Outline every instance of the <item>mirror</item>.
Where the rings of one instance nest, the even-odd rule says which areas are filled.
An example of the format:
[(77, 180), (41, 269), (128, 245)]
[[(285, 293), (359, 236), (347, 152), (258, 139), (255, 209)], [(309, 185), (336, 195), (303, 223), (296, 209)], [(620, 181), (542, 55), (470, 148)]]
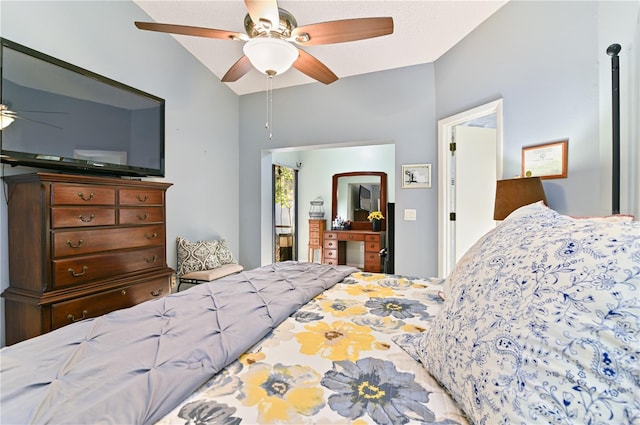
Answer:
[(337, 217), (351, 221), (351, 230), (372, 230), (372, 225), (367, 218), (371, 211), (381, 211), (386, 218), (381, 223), (381, 231), (386, 230), (387, 190), (387, 174), (383, 172), (376, 172), (364, 171), (362, 172), (353, 172), (341, 173), (333, 175), (332, 196), (332, 212), (331, 221)]

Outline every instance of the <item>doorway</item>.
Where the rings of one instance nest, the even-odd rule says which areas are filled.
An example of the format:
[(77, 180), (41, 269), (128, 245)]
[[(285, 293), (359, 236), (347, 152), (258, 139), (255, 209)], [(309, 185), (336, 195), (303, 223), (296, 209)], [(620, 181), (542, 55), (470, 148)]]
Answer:
[(445, 277), (450, 273), (457, 260), (485, 233), (495, 226), (493, 219), (493, 208), (495, 193), (495, 181), (502, 176), (502, 151), (503, 141), (502, 118), (502, 99), (489, 103), (438, 121), (439, 180), (438, 237), (439, 241), (438, 276)]
[(273, 194), (273, 231), (274, 237), (273, 258), (273, 262), (278, 262), (298, 259), (297, 246), (297, 234), (296, 230), (297, 226), (297, 184), (298, 170), (281, 165), (274, 164), (272, 168)]

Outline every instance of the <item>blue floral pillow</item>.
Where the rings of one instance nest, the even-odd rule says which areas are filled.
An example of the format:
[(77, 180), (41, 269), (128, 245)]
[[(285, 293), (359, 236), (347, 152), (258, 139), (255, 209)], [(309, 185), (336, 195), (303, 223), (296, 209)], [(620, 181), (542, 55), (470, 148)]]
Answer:
[(475, 424), (520, 424), (543, 423), (574, 424), (628, 424), (640, 422), (640, 222), (601, 222), (571, 219), (552, 210), (540, 208), (508, 218), (479, 241), (456, 266), (449, 279), (446, 300), (440, 313), (428, 331), (413, 340), (410, 352), (445, 386)]

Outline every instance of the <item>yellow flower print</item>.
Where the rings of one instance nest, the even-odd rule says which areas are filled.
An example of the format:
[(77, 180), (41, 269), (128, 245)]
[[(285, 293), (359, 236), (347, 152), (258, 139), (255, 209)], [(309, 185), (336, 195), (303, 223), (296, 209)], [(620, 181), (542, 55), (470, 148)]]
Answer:
[(377, 273), (357, 272), (352, 274), (353, 278), (360, 281), (372, 281), (381, 279), (386, 278), (384, 274)]
[(377, 283), (382, 287), (387, 287), (392, 288), (396, 290), (405, 290), (410, 288), (414, 286), (414, 282), (405, 278), (386, 278)]
[(245, 406), (256, 406), (258, 410), (258, 423), (303, 423), (301, 416), (311, 416), (318, 412), (325, 404), (323, 395), (324, 391), (320, 385), (321, 375), (311, 368), (306, 366), (285, 366), (279, 363), (273, 366), (263, 363), (257, 363), (252, 365), (242, 379), (244, 383), (240, 397)]
[(407, 324), (402, 327), (402, 330), (408, 333), (419, 333), (423, 332), (427, 329), (426, 328), (416, 325), (411, 324)]
[(327, 300), (320, 301), (319, 304), (322, 310), (330, 313), (334, 315), (339, 317), (344, 316), (359, 316), (365, 314), (368, 310), (359, 302), (350, 300), (330, 299), (325, 299)]
[(390, 349), (391, 347), (389, 343), (377, 341), (374, 343), (374, 347), (379, 350), (384, 351), (386, 351)]
[(302, 345), (300, 352), (307, 355), (313, 355), (320, 353), (322, 357), (335, 361), (345, 360), (348, 359), (354, 361), (358, 359), (360, 351), (365, 350), (370, 350), (373, 342), (375, 339), (369, 328), (346, 322), (338, 321), (333, 323), (319, 322), (305, 326), (306, 332), (301, 332), (296, 334), (296, 339)]
[(257, 353), (246, 353), (240, 356), (239, 360), (243, 365), (247, 366), (265, 359), (266, 357), (265, 353), (259, 352), (255, 352)]
[(346, 292), (350, 295), (355, 296), (365, 295), (371, 297), (375, 297), (382, 298), (394, 296), (396, 295), (393, 289), (388, 287), (382, 287), (376, 284), (372, 284), (362, 285), (357, 284), (355, 285), (351, 285), (346, 288)]

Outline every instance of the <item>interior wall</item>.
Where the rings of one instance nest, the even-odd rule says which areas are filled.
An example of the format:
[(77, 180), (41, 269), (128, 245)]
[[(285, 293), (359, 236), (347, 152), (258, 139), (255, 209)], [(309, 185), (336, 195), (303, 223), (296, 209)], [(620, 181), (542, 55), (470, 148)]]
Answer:
[[(235, 255), (239, 253), (238, 222), (238, 96), (223, 84), (169, 35), (139, 31), (133, 24), (134, 20), (150, 20), (135, 3), (124, 1), (4, 1), (0, 2), (0, 36), (166, 99), (166, 178), (161, 180), (173, 183), (167, 193), (167, 257), (169, 266), (176, 267), (175, 239), (179, 235), (192, 239), (225, 237)], [(9, 285), (6, 199), (0, 205), (0, 289), (4, 290)], [(25, 167), (12, 168), (3, 164), (3, 175), (18, 174), (35, 171)], [(4, 346), (4, 301), (0, 301), (0, 325), (1, 339)]]
[[(394, 176), (401, 175), (401, 164), (427, 163), (436, 164), (437, 152), (433, 65), (427, 64), (353, 77), (343, 78), (328, 86), (317, 83), (275, 90), (273, 96), (273, 140), (269, 140), (264, 128), (265, 106), (265, 93), (240, 96), (240, 139), (242, 179), (240, 183), (241, 261), (245, 266), (253, 267), (261, 265), (268, 257), (271, 247), (270, 185), (263, 182), (270, 176), (262, 169), (270, 167), (272, 149), (311, 147), (334, 147), (358, 144), (395, 144)], [(396, 242), (395, 272), (410, 275), (435, 275), (437, 269), (437, 178), (433, 169), (433, 189), (400, 189), (401, 180), (395, 178), (396, 215), (400, 217), (405, 208), (417, 209), (416, 221), (396, 220)], [(330, 191), (331, 180), (327, 180), (326, 184)], [(331, 209), (328, 202), (325, 207)]]
[[(504, 98), (504, 134), (503, 179), (520, 175), (521, 147), (569, 138), (568, 179), (544, 180), (544, 186), (550, 206), (562, 213), (578, 215), (600, 215), (610, 213), (610, 203), (601, 200), (610, 198), (610, 181), (602, 177), (610, 173), (610, 164), (602, 164), (600, 159), (611, 148), (601, 145), (600, 128), (609, 118), (602, 112), (601, 83), (602, 64), (610, 61), (602, 47), (603, 28), (608, 32), (607, 37), (625, 42), (629, 37), (637, 15), (637, 2), (549, 2), (520, 1), (508, 3), (435, 63), (437, 116), (443, 118), (499, 97)], [(632, 181), (628, 174), (625, 181)]]

